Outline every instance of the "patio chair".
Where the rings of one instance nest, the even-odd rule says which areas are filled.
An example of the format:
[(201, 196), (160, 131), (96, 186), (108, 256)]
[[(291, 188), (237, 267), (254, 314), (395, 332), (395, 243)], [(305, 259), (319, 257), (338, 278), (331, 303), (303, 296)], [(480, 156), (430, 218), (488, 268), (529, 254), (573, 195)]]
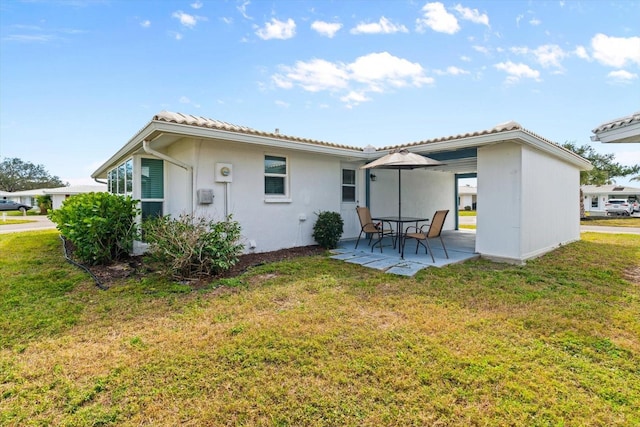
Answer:
[[(417, 241), (416, 246), (416, 255), (418, 252), (419, 246), (422, 245), (425, 249), (425, 253), (430, 253), (433, 263), (436, 263), (429, 243), (429, 239), (439, 237), (447, 259), (449, 258), (447, 251), (441, 236), (442, 229), (449, 210), (440, 210), (436, 211), (430, 224), (425, 224), (419, 228), (416, 226), (408, 226), (402, 240), (401, 257), (404, 257), (404, 249), (407, 239), (414, 239)], [(426, 231), (424, 227), (428, 227)]]
[[(385, 237), (394, 237), (393, 233), (394, 233), (390, 223), (386, 222), (373, 222), (370, 211), (368, 207), (358, 207), (356, 209), (361, 226), (361, 230), (356, 243), (355, 248), (357, 249), (362, 233), (370, 235), (368, 244), (371, 245), (371, 252), (378, 243), (380, 246), (380, 250), (382, 253), (382, 239)], [(377, 235), (378, 238), (372, 246), (371, 243), (374, 235)], [(395, 250), (395, 240), (393, 240), (393, 246)]]

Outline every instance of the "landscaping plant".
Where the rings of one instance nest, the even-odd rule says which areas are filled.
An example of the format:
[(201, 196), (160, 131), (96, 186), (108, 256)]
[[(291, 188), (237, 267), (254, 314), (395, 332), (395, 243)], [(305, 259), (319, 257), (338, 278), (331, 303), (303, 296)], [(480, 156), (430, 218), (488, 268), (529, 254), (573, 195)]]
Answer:
[(317, 214), (318, 218), (313, 229), (313, 237), (318, 244), (322, 247), (328, 249), (336, 248), (339, 241), (342, 235), (344, 222), (339, 213), (328, 211), (322, 211)]
[(93, 192), (72, 196), (65, 200), (60, 208), (50, 212), (49, 217), (56, 225), (61, 234), (74, 245), (74, 256), (83, 262), (91, 265), (108, 264), (118, 260), (126, 259), (131, 253), (133, 246), (133, 242), (138, 236), (135, 220), (138, 214), (137, 201), (128, 196), (124, 196), (103, 192)]
[(144, 239), (149, 245), (146, 259), (157, 266), (163, 275), (180, 279), (196, 278), (219, 273), (232, 267), (237, 261), (244, 248), (240, 241), (240, 225), (228, 216), (226, 221), (217, 222), (201, 217), (196, 217), (189, 215), (182, 215), (178, 218), (173, 218), (169, 216), (159, 217), (147, 220), (143, 224)]

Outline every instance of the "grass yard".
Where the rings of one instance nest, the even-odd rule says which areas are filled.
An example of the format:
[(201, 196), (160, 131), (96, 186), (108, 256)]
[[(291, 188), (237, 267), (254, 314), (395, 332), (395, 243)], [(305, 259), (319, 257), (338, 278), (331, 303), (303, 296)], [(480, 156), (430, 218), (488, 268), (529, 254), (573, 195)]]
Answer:
[(523, 266), (496, 264), (481, 260), (439, 269), (429, 267), (412, 278), (398, 277), (319, 255), (255, 267), (243, 276), (212, 283), (210, 288), (192, 292), (188, 286), (147, 277), (130, 279), (101, 292), (85, 273), (64, 261), (56, 230), (0, 235), (0, 425), (136, 426), (140, 425), (235, 426), (425, 426), (429, 425), (596, 426), (640, 426), (640, 235), (584, 233), (582, 241), (568, 245)]
[(640, 218), (636, 217), (591, 217), (590, 219), (581, 221), (581, 225), (602, 226), (625, 227), (636, 227), (640, 228)]

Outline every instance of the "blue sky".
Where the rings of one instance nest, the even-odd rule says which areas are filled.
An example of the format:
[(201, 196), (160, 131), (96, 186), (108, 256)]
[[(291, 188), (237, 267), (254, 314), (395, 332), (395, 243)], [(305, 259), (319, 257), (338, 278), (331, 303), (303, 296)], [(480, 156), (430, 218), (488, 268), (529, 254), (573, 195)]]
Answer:
[(359, 1), (85, 0), (0, 0), (0, 158), (15, 157), (45, 166), (49, 172), (72, 184), (91, 183), (90, 174), (162, 110), (192, 114), (268, 131), (355, 146), (383, 147), (492, 128), (511, 119), (551, 141), (590, 144), (600, 153), (615, 153), (617, 162), (628, 165), (640, 164), (640, 145), (591, 143), (591, 130), (606, 121), (640, 111), (640, 1)]

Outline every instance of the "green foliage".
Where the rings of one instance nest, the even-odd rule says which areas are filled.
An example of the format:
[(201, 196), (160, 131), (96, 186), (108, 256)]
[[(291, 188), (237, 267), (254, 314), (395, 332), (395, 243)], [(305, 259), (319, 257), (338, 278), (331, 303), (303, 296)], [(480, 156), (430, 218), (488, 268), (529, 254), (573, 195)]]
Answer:
[(317, 214), (318, 218), (313, 229), (313, 237), (320, 246), (327, 249), (331, 249), (335, 248), (342, 235), (344, 222), (338, 212), (322, 211)]
[(40, 188), (51, 188), (64, 186), (69, 184), (61, 181), (59, 177), (50, 175), (46, 170), (43, 165), (35, 165), (29, 162), (25, 162), (18, 158), (5, 158), (0, 164), (0, 190), (9, 192), (35, 189)]
[(227, 217), (226, 221), (217, 222), (201, 217), (196, 218), (190, 215), (181, 215), (178, 219), (167, 216), (149, 219), (143, 223), (144, 240), (150, 245), (147, 254), (147, 260), (158, 265), (162, 274), (166, 276), (181, 279), (195, 278), (218, 273), (228, 269), (235, 265), (244, 247), (239, 241), (241, 229), (239, 223), (231, 220), (231, 216)]
[(53, 211), (49, 214), (49, 218), (56, 224), (58, 229), (74, 246), (74, 255), (82, 261), (91, 265), (106, 264), (128, 257), (132, 250), (134, 241), (138, 236), (135, 219), (139, 212), (136, 201), (129, 196), (125, 197), (104, 192), (92, 192), (73, 196), (65, 200), (60, 208)]
[(615, 154), (600, 154), (595, 151), (594, 148), (588, 145), (578, 146), (571, 142), (566, 142), (563, 147), (583, 157), (591, 162), (594, 167), (591, 171), (580, 171), (580, 185), (603, 185), (615, 183), (615, 178), (628, 176), (640, 172), (640, 165), (630, 166), (624, 166), (618, 163), (614, 162)]
[(52, 199), (51, 195), (46, 194), (48, 195), (37, 195), (35, 199), (37, 204), (40, 209), (40, 213), (43, 214), (47, 214), (48, 210), (52, 209)]

